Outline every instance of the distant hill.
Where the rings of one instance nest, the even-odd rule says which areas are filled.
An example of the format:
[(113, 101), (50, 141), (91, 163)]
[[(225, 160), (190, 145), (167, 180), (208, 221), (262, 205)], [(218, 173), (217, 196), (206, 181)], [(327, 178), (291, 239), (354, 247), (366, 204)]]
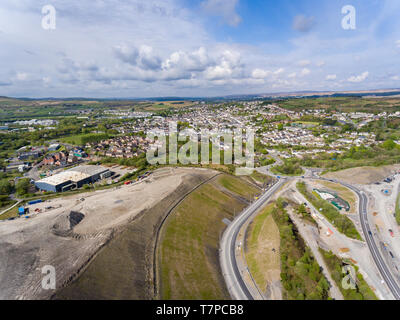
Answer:
[(40, 101), (89, 101), (93, 102), (108, 101), (181, 101), (198, 101), (239, 100), (277, 99), (278, 98), (302, 98), (325, 97), (337, 97), (356, 96), (360, 97), (365, 96), (388, 96), (386, 97), (400, 95), (400, 88), (395, 89), (387, 89), (365, 90), (343, 91), (308, 91), (286, 92), (269, 93), (259, 94), (242, 94), (222, 96), (206, 97), (158, 97), (136, 98), (120, 98), (116, 97), (110, 98), (83, 98), (79, 97), (59, 98), (47, 97), (49, 98), (34, 98), (24, 97), (20, 98), (0, 96), (0, 100)]

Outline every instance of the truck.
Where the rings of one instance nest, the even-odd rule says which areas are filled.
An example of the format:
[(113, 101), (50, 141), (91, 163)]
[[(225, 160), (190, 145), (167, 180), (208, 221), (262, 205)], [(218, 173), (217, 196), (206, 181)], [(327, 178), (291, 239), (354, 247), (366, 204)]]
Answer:
[(394, 234), (392, 229), (390, 229), (388, 230), (391, 236), (394, 237)]

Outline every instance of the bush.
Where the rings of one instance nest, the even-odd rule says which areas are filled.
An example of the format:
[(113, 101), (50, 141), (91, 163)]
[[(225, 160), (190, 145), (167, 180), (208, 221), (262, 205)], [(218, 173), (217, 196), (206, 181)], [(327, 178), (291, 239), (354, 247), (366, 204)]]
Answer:
[(310, 250), (306, 245), (292, 222), (285, 209), (286, 202), (279, 198), (272, 213), (273, 218), (279, 229), (281, 239), (280, 244), (281, 272), (281, 277), (282, 285), (285, 290), (283, 299), (314, 300), (325, 300), (329, 299), (329, 285), (322, 272), (320, 267), (313, 256)]

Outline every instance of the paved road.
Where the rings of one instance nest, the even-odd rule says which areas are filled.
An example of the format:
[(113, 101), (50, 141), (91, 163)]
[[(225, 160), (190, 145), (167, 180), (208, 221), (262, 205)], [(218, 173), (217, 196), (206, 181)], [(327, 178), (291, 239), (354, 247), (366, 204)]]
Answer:
[(237, 245), (236, 241), (239, 232), (244, 223), (260, 209), (269, 199), (287, 180), (283, 178), (276, 183), (257, 200), (247, 208), (229, 224), (222, 237), (220, 245), (220, 263), (225, 280), (229, 291), (232, 298), (238, 300), (253, 300), (253, 297), (243, 280), (237, 264), (235, 251), (237, 250)]
[[(236, 240), (239, 232), (244, 223), (257, 212), (259, 208), (263, 206), (268, 200), (288, 179), (284, 177), (279, 180), (274, 186), (265, 193), (255, 202), (241, 213), (228, 227), (224, 233), (220, 245), (220, 262), (223, 274), (230, 294), (233, 299), (242, 300), (253, 300), (253, 297), (246, 285), (238, 268), (236, 258), (235, 251), (237, 248)], [(400, 288), (387, 265), (377, 246), (370, 228), (367, 215), (368, 199), (365, 193), (353, 186), (336, 180), (329, 180), (334, 182), (339, 183), (355, 192), (359, 199), (359, 212), (362, 229), (369, 249), (379, 271), (382, 277), (392, 293), (396, 300), (400, 300)], [(314, 179), (328, 180), (314, 175), (312, 170), (309, 178)]]
[(341, 181), (322, 178), (318, 177), (317, 179), (335, 182), (340, 184), (354, 191), (357, 195), (359, 199), (359, 212), (361, 225), (365, 239), (374, 261), (383, 279), (389, 288), (391, 292), (396, 300), (400, 300), (400, 288), (380, 252), (377, 246), (370, 227), (367, 214), (368, 208), (368, 198), (365, 193), (361, 191), (355, 187), (349, 184), (345, 183)]
[(373, 237), (373, 234), (370, 228), (367, 215), (368, 199), (365, 193), (352, 186), (345, 183), (339, 182), (343, 185), (353, 190), (357, 195), (359, 199), (359, 211), (362, 229), (370, 251), (372, 256), (379, 271), (382, 277), (392, 293), (396, 300), (400, 300), (400, 288), (380, 252)]

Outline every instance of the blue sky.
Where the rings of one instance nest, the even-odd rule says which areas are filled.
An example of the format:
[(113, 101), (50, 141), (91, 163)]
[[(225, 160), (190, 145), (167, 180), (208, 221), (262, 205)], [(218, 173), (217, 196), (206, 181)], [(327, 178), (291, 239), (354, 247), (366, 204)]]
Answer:
[[(332, 90), (336, 91), (393, 88), (400, 88), (400, 1), (396, 0), (250, 0), (43, 0), (1, 0), (0, 8), (0, 95), (23, 97), (145, 97), (170, 96), (209, 96), (313, 90), (319, 91)], [(347, 31), (342, 28), (342, 6), (353, 5), (356, 15), (356, 29)], [(55, 30), (47, 30), (42, 28), (42, 7), (51, 4), (56, 11)]]

